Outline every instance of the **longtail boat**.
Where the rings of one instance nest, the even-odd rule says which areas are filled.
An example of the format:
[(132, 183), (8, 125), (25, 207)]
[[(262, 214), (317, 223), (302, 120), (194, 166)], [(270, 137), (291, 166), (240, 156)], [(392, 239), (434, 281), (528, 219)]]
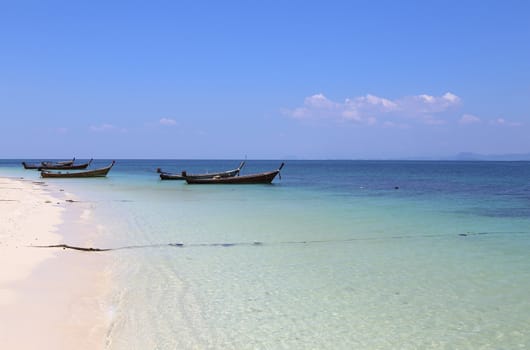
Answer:
[(222, 172), (213, 173), (197, 174), (187, 174), (185, 170), (180, 174), (171, 173), (165, 172), (158, 168), (157, 171), (160, 175), (161, 180), (184, 180), (188, 178), (203, 179), (208, 179), (218, 177), (218, 178), (233, 177), (239, 174), (241, 170), (245, 163), (245, 161), (242, 161), (239, 166), (239, 167), (235, 169)]
[(44, 170), (77, 170), (86, 169), (91, 163), (93, 159), (90, 159), (88, 162), (79, 164), (73, 164), (73, 163), (69, 165), (57, 164), (48, 164), (41, 166), (37, 168), (39, 171)]
[(43, 165), (41, 164), (29, 164), (31, 163), (22, 162), (22, 164), (25, 170), (26, 169), (37, 169)]
[(72, 160), (62, 161), (53, 162), (43, 161), (37, 164), (32, 164), (24, 162), (22, 162), (24, 169), (39, 169), (40, 167), (53, 166), (69, 166), (73, 164), (75, 160), (75, 156)]
[(44, 170), (41, 171), (41, 177), (46, 178), (73, 178), (96, 177), (105, 177), (108, 173), (115, 163), (113, 160), (109, 166), (102, 168), (88, 170), (71, 172), (67, 172)]
[(273, 171), (266, 172), (246, 175), (229, 177), (221, 177), (215, 178), (201, 179), (190, 177), (185, 177), (186, 182), (189, 184), (270, 184), (283, 167), (284, 163), (282, 162), (279, 168)]
[(42, 166), (68, 166), (73, 165), (73, 164), (75, 161), (75, 156), (72, 160), (62, 161), (53, 162), (49, 162), (45, 161), (41, 162)]

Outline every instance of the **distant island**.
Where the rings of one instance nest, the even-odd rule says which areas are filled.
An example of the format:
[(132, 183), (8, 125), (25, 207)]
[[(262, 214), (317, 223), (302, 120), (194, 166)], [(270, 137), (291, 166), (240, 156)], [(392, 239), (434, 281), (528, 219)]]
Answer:
[(290, 160), (314, 160), (337, 161), (341, 160), (350, 161), (530, 161), (530, 153), (512, 154), (484, 154), (468, 152), (461, 152), (455, 155), (437, 156), (423, 156), (401, 157), (362, 157), (340, 158), (322, 158), (324, 159), (298, 157), (293, 155), (280, 157), (281, 159)]
[(522, 154), (503, 154), (493, 155), (487, 154), (487, 155), (468, 152), (461, 152), (455, 156), (454, 160), (473, 160), (496, 161), (530, 161), (530, 153)]

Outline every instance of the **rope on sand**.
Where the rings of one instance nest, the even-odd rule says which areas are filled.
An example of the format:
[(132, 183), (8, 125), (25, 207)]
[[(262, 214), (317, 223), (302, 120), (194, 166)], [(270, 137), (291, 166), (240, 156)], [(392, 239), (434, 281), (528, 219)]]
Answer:
[(103, 249), (97, 248), (88, 248), (82, 247), (72, 246), (65, 244), (59, 244), (57, 245), (46, 245), (32, 246), (30, 247), (43, 248), (59, 248), (76, 250), (83, 251), (94, 252), (107, 251), (114, 250), (111, 248), (107, 248)]
[[(441, 234), (432, 234), (428, 235), (411, 235), (384, 237), (360, 238), (340, 239), (332, 240), (288, 241), (266, 243), (258, 241), (250, 242), (215, 243), (175, 243), (127, 246), (112, 248), (102, 248), (84, 247), (72, 246), (67, 244), (47, 245), (33, 245), (29, 247), (42, 248), (58, 248), (69, 249), (87, 252), (99, 252), (131, 249), (150, 248), (173, 247), (181, 248), (188, 247), (223, 247), (246, 246), (280, 245), (295, 244), (302, 245), (341, 242), (366, 241), (373, 241), (395, 239), (433, 238), (443, 238), (452, 236)], [(530, 233), (526, 231), (493, 231), (491, 232), (469, 232), (457, 234), (458, 237), (462, 237), (501, 234), (526, 234)]]

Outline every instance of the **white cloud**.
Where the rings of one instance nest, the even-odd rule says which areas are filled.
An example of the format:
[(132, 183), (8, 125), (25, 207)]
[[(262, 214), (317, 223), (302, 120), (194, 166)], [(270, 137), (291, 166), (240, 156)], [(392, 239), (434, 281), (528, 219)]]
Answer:
[(460, 104), (461, 100), (459, 97), (449, 92), (448, 92), (443, 95), (438, 97), (424, 94), (420, 95), (403, 97), (396, 101), (404, 115), (407, 115), (412, 117), (417, 116), (439, 113), (444, 112)]
[(162, 118), (159, 120), (159, 124), (167, 126), (173, 126), (177, 125), (177, 123), (174, 119), (166, 118)]
[(461, 116), (461, 117), (458, 121), (458, 123), (464, 125), (480, 123), (481, 121), (482, 120), (478, 117), (474, 115), (470, 114), (465, 114)]
[(126, 133), (128, 129), (123, 128), (119, 128), (111, 124), (105, 123), (104, 124), (98, 125), (93, 125), (89, 127), (89, 130), (93, 132), (117, 132)]
[(423, 120), (424, 123), (430, 125), (442, 125), (446, 124), (446, 121), (442, 119), (438, 119), (431, 116), (426, 116)]
[(408, 129), (409, 127), (409, 125), (402, 123), (398, 123), (390, 121), (386, 121), (382, 123), (382, 126), (386, 128), (393, 128), (404, 129)]
[(305, 99), (305, 104), (312, 107), (317, 108), (334, 108), (336, 105), (325, 97), (323, 94), (316, 94), (314, 95), (309, 97)]
[(505, 120), (507, 119), (502, 118), (498, 118), (493, 120), (492, 121), (491, 119), (490, 124), (500, 126), (510, 126), (512, 127), (521, 126), (524, 124), (519, 122), (513, 122)]
[(460, 103), (461, 99), (457, 96), (449, 92), (447, 92), (441, 97), (447, 101), (453, 103)]
[(116, 127), (110, 124), (104, 123), (105, 124), (98, 125), (94, 125), (90, 126), (89, 130), (96, 132), (102, 132), (114, 130), (116, 129)]
[(315, 94), (304, 99), (304, 106), (296, 108), (293, 111), (285, 110), (286, 113), (297, 119), (309, 119), (325, 117), (330, 117), (341, 113), (340, 109), (341, 107), (339, 104), (335, 103), (328, 99), (322, 94)]
[(322, 94), (316, 94), (305, 98), (303, 106), (290, 110), (283, 110), (284, 113), (296, 119), (302, 120), (331, 119), (341, 121), (350, 121), (355, 123), (372, 125), (377, 123), (378, 118), (385, 116), (390, 116), (416, 119), (426, 124), (437, 125), (445, 123), (445, 121), (433, 117), (433, 115), (447, 111), (460, 104), (461, 99), (457, 96), (449, 92), (441, 96), (432, 96), (424, 94), (413, 96), (409, 96), (393, 100), (369, 94), (347, 99), (343, 102), (335, 102), (329, 99)]

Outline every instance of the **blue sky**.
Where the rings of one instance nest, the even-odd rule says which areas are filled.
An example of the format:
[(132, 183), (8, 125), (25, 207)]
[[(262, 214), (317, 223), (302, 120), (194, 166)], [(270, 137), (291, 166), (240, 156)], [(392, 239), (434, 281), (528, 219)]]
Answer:
[(462, 152), (493, 154), (530, 153), (530, 3), (526, 1), (362, 1), (223, 1), (23, 1), (0, 1), (0, 158), (82, 157), (111, 158), (239, 158), (373, 159), (450, 156)]

